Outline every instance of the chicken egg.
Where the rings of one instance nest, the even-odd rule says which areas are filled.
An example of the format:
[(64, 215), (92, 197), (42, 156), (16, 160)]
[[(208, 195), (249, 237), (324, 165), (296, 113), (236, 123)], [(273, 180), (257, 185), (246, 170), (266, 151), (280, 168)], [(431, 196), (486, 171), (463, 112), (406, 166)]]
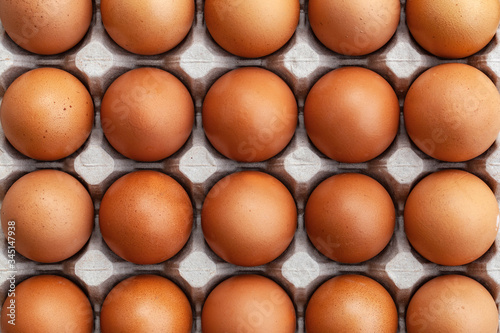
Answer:
[(407, 133), (418, 148), (431, 157), (448, 162), (459, 162), (469, 160), (478, 156), (483, 153), (496, 141), (500, 128), (500, 95), (494, 83), (481, 71), (469, 65), (457, 63), (447, 63), (430, 68), (418, 77), (410, 87), (405, 98), (404, 107), (404, 119)]
[(191, 0), (161, 1), (156, 0), (101, 0), (100, 7), (103, 23), (106, 31), (115, 42), (123, 48), (130, 52), (142, 55), (156, 55), (170, 50), (179, 44), (186, 36), (190, 30), (193, 22), (195, 10), (195, 2)]
[(0, 118), (5, 137), (21, 153), (31, 158), (41, 160), (57, 160), (69, 156), (82, 146), (90, 134), (94, 119), (94, 105), (90, 94), (86, 88), (76, 77), (65, 71), (54, 68), (38, 68), (25, 73), (19, 77), (7, 88), (0, 107)]
[(254, 0), (250, 1), (240, 0), (206, 0), (204, 7), (205, 23), (213, 39), (225, 50), (238, 56), (249, 58), (254, 58), (266, 56), (278, 50), (292, 37), (299, 22), (300, 8), (299, 0)]
[(357, 56), (369, 54), (379, 49), (389, 41), (396, 31), (400, 18), (400, 0), (373, 0), (369, 1), (359, 0), (309, 0), (308, 7), (308, 15), (310, 24), (313, 31), (317, 38), (327, 47), (335, 52), (345, 55)]
[(318, 80), (311, 89), (306, 99), (304, 109), (304, 120), (307, 133), (313, 144), (328, 157), (341, 162), (354, 163), (365, 162), (374, 158), (386, 150), (395, 138), (399, 125), (400, 110), (397, 96), (390, 84), (378, 74), (370, 70), (359, 67), (345, 67), (331, 71)]
[(124, 156), (139, 161), (157, 161), (168, 157), (181, 148), (190, 136), (194, 121), (194, 105), (190, 93), (180, 80), (168, 72), (155, 68), (138, 68), (125, 73), (116, 79), (109, 87), (105, 93), (102, 102), (100, 115), (104, 134), (111, 145)]
[(201, 317), (201, 326), (203, 333), (239, 332), (252, 333), (295, 333), (296, 327), (296, 318), (294, 305), (286, 292), (275, 282), (268, 278), (258, 275), (239, 275), (231, 277), (217, 285), (208, 296), (203, 306)]
[(473, 174), (460, 170), (449, 169), (432, 173), (420, 181), (413, 189), (407, 198), (404, 210), (404, 225), (407, 238), (416, 251), (429, 260), (441, 265), (455, 266), (467, 264), (479, 258), (491, 247), (497, 235), (499, 224), (499, 207), (494, 194), (485, 182)]
[(166, 333), (190, 333), (192, 326), (192, 311), (190, 303), (183, 291), (174, 283), (168, 279), (155, 275), (138, 275), (126, 279), (117, 284), (106, 297), (101, 307), (100, 326), (102, 333), (128, 332), (141, 333), (161, 332)]
[(322, 284), (313, 294), (310, 299), (305, 312), (305, 324), (307, 333), (313, 333), (336, 332), (340, 333), (363, 332), (373, 332), (396, 333), (398, 329), (398, 313), (395, 303), (388, 291), (379, 283), (368, 277), (360, 275), (349, 274), (335, 277)]
[(383, 250), (389, 242), (393, 234), (395, 226), (395, 207), (389, 194), (382, 185), (372, 178), (368, 176), (356, 173), (346, 173), (330, 177), (318, 185), (311, 194), (307, 202), (305, 210), (305, 227), (309, 238), (313, 244), (319, 251), (330, 259), (344, 263), (357, 263), (371, 259)]
[(82, 249), (90, 237), (94, 224), (94, 205), (89, 193), (77, 179), (62, 171), (45, 169), (32, 172), (25, 175), (16, 181), (6, 193), (1, 206), (1, 220), (4, 236), (9, 240), (15, 239), (15, 248), (18, 253), (32, 260), (45, 263), (55, 263), (66, 259), (72, 256)]
[(221, 258), (233, 264), (243, 266), (256, 266), (265, 264), (275, 259), (285, 251), (293, 239), (297, 224), (297, 211), (294, 199), (286, 187), (278, 180), (272, 176), (258, 171), (242, 171), (226, 176), (214, 185), (207, 195), (203, 204), (201, 215), (201, 221), (204, 237), (211, 249)]
[(431, 53), (437, 56), (447, 58), (462, 58), (472, 55), (485, 47), (494, 36), (500, 21), (500, 2), (496, 0), (483, 0), (479, 1), (463, 0), (406, 0), (406, 17), (408, 28), (418, 44)]
[(189, 196), (181, 185), (171, 177), (157, 171), (143, 170), (133, 172), (121, 177), (111, 185), (104, 195), (99, 210), (99, 225), (104, 240), (113, 252), (124, 259), (137, 264), (156, 264), (171, 258), (183, 248), (190, 236), (193, 222), (193, 209)]
[(406, 327), (408, 333), (464, 332), (498, 333), (498, 310), (493, 298), (487, 289), (474, 279), (461, 275), (444, 275), (432, 279), (419, 288), (411, 299), (406, 312)]
[(217, 150), (225, 156), (240, 162), (256, 162), (266, 160), (274, 156), (284, 149), (293, 137), (297, 125), (298, 117), (297, 104), (293, 93), (286, 83), (277, 75), (265, 69), (253, 67), (237, 69), (225, 74), (214, 83), (209, 90), (203, 103), (202, 117), (204, 130), (209, 141)]
[(13, 41), (21, 47), (31, 52), (44, 55), (54, 55), (68, 50), (80, 42), (88, 30), (91, 23), (93, 10), (92, 5), (93, 1), (89, 0), (71, 1), (47, 0), (14, 1), (10, 0), (0, 0), (0, 19), (6, 32)]
[(63, 277), (54, 275), (41, 275), (28, 278), (17, 285), (6, 299), (3, 305), (1, 313), (1, 332), (6, 333), (22, 333), (26, 332), (35, 333), (93, 333), (94, 320), (92, 307), (86, 295), (79, 287), (69, 280)]

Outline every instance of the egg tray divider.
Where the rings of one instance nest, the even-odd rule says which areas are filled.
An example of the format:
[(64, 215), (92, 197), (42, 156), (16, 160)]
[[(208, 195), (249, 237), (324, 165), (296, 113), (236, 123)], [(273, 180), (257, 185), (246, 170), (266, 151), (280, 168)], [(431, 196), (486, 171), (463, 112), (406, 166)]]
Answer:
[[(304, 126), (303, 107), (308, 91), (317, 80), (332, 69), (350, 65), (366, 67), (382, 75), (395, 88), (401, 107), (408, 87), (417, 76), (430, 67), (447, 62), (463, 62), (482, 70), (499, 86), (500, 62), (500, 48), (497, 37), (483, 50), (469, 58), (451, 61), (435, 57), (424, 51), (410, 36), (406, 26), (403, 0), (400, 22), (396, 33), (386, 46), (368, 56), (349, 57), (336, 54), (326, 48), (314, 37), (307, 19), (307, 0), (301, 0), (300, 22), (292, 39), (276, 53), (259, 59), (245, 59), (230, 55), (219, 47), (210, 36), (203, 21), (203, 0), (196, 0), (196, 14), (192, 29), (184, 41), (172, 51), (156, 56), (139, 56), (127, 52), (114, 43), (106, 33), (102, 24), (97, 0), (90, 29), (82, 41), (68, 52), (53, 56), (39, 56), (25, 51), (12, 42), (0, 25), (0, 99), (14, 79), (30, 69), (49, 66), (64, 69), (79, 78), (89, 90), (93, 98), (96, 112), (95, 123), (90, 137), (82, 148), (68, 158), (53, 162), (41, 162), (24, 157), (11, 146), (0, 132), (0, 196), (1, 200), (10, 186), (23, 175), (34, 170), (47, 168), (63, 170), (78, 178), (90, 192), (96, 209), (95, 226), (90, 240), (81, 251), (69, 259), (57, 264), (43, 264), (31, 261), (16, 254), (16, 283), (37, 274), (55, 274), (64, 276), (77, 283), (88, 296), (94, 309), (95, 324), (94, 332), (100, 332), (99, 319), (101, 305), (108, 292), (120, 281), (130, 276), (148, 273), (165, 276), (177, 283), (187, 295), (194, 312), (193, 332), (201, 332), (201, 311), (205, 298), (218, 283), (230, 276), (243, 273), (262, 274), (278, 282), (289, 294), (296, 308), (297, 318), (297, 332), (304, 332), (304, 313), (308, 300), (316, 288), (331, 277), (347, 273), (356, 273), (370, 276), (386, 287), (396, 302), (399, 314), (399, 332), (405, 332), (405, 311), (410, 298), (419, 286), (437, 275), (449, 273), (465, 274), (481, 282), (492, 294), (498, 306), (500, 299), (500, 257), (498, 240), (482, 258), (470, 264), (458, 267), (446, 267), (430, 263), (413, 250), (405, 237), (402, 217), (405, 200), (411, 188), (427, 174), (441, 169), (454, 168), (464, 169), (482, 178), (500, 199), (500, 147), (496, 144), (476, 159), (462, 163), (439, 162), (423, 154), (409, 139), (405, 131), (402, 116), (399, 132), (394, 142), (382, 155), (369, 162), (356, 164), (339, 163), (325, 157), (309, 142)], [(212, 186), (224, 176), (239, 170), (262, 170), (281, 180), (292, 193), (298, 208), (298, 229), (290, 246), (280, 257), (267, 265), (247, 268), (229, 264), (217, 257), (204, 242), (200, 220), (200, 213), (204, 197)], [(299, 108), (299, 123), (292, 141), (281, 153), (267, 161), (258, 163), (238, 163), (223, 157), (209, 143), (204, 135), (201, 118), (201, 108), (204, 96), (215, 80), (228, 71), (243, 66), (258, 66), (271, 70), (286, 81), (296, 96)], [(99, 230), (97, 214), (102, 197), (107, 188), (122, 175), (141, 168), (164, 172), (179, 181), (188, 192), (194, 207), (194, 225), (188, 244), (172, 259), (156, 265), (135, 265), (119, 258), (105, 245)], [(131, 69), (146, 66), (158, 67), (175, 75), (186, 85), (195, 102), (196, 116), (191, 137), (181, 149), (168, 159), (153, 163), (140, 163), (125, 158), (114, 150), (104, 138), (99, 118), (100, 101), (108, 86), (120, 75)], [(364, 263), (351, 265), (337, 263), (321, 255), (308, 240), (304, 225), (304, 207), (310, 193), (324, 179), (342, 172), (359, 172), (374, 177), (390, 192), (398, 214), (395, 232), (388, 246), (376, 257)], [(4, 302), (9, 286), (9, 268), (6, 242), (3, 236), (0, 241), (0, 302)]]

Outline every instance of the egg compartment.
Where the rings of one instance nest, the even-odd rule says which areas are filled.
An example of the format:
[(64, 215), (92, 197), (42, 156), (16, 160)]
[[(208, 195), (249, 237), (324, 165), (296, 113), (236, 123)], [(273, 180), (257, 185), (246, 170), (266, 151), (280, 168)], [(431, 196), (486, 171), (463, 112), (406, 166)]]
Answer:
[[(304, 126), (303, 107), (308, 91), (320, 77), (335, 68), (354, 65), (369, 68), (382, 75), (394, 88), (402, 106), (404, 97), (412, 81), (427, 68), (446, 62), (463, 62), (483, 70), (497, 85), (500, 71), (500, 50), (497, 37), (483, 50), (469, 58), (451, 61), (432, 56), (414, 42), (406, 26), (403, 0), (400, 24), (394, 37), (380, 50), (363, 57), (349, 57), (336, 54), (324, 47), (313, 34), (307, 19), (307, 0), (301, 0), (300, 23), (292, 39), (280, 50), (266, 57), (255, 59), (238, 58), (221, 49), (209, 35), (203, 20), (203, 0), (196, 0), (196, 14), (192, 29), (184, 41), (170, 52), (155, 56), (138, 56), (121, 49), (106, 33), (102, 24), (98, 0), (94, 4), (94, 13), (90, 30), (79, 44), (65, 53), (54, 56), (39, 56), (25, 51), (13, 43), (0, 26), (0, 98), (15, 78), (33, 68), (48, 66), (61, 68), (75, 75), (87, 86), (94, 100), (96, 115), (92, 133), (82, 148), (69, 157), (55, 162), (41, 162), (24, 157), (11, 146), (0, 132), (0, 199), (4, 196), (11, 184), (23, 175), (34, 170), (48, 168), (63, 170), (78, 178), (90, 192), (96, 211), (94, 230), (88, 244), (74, 256), (60, 263), (44, 264), (34, 262), (16, 254), (16, 283), (37, 274), (59, 274), (77, 283), (89, 297), (94, 310), (96, 332), (100, 332), (99, 319), (101, 305), (108, 292), (119, 282), (132, 275), (151, 273), (168, 277), (181, 287), (192, 304), (194, 315), (193, 332), (201, 332), (201, 312), (204, 301), (211, 290), (224, 279), (235, 274), (254, 273), (270, 277), (285, 289), (293, 301), (297, 311), (297, 332), (305, 332), (304, 315), (308, 300), (317, 287), (330, 278), (341, 274), (356, 273), (370, 276), (385, 286), (396, 302), (399, 314), (399, 332), (405, 332), (405, 311), (410, 298), (419, 287), (434, 276), (451, 273), (465, 274), (478, 280), (491, 292), (498, 306), (500, 302), (500, 256), (498, 242), (481, 258), (470, 264), (458, 267), (446, 267), (430, 263), (411, 248), (404, 234), (403, 211), (405, 200), (412, 187), (427, 174), (441, 169), (458, 168), (472, 172), (487, 182), (500, 200), (500, 149), (497, 143), (484, 154), (471, 161), (460, 163), (444, 163), (426, 156), (411, 142), (405, 131), (402, 114), (398, 137), (382, 155), (366, 163), (353, 164), (339, 163), (325, 157), (309, 142)], [(229, 264), (216, 256), (205, 243), (201, 229), (200, 212), (204, 198), (212, 186), (225, 176), (240, 170), (261, 170), (281, 180), (292, 193), (298, 208), (298, 229), (290, 246), (279, 258), (264, 266), (244, 268)], [(230, 70), (241, 66), (258, 66), (271, 70), (286, 81), (296, 96), (299, 107), (299, 121), (294, 137), (288, 146), (275, 157), (260, 163), (239, 163), (225, 158), (212, 147), (204, 135), (201, 118), (201, 108), (204, 96), (216, 79)], [(120, 176), (138, 169), (158, 170), (172, 176), (187, 190), (194, 207), (194, 223), (192, 233), (185, 247), (170, 260), (156, 265), (136, 265), (122, 260), (105, 245), (99, 230), (97, 213), (104, 192)], [(117, 153), (104, 138), (99, 117), (100, 102), (106, 89), (118, 76), (131, 69), (145, 66), (161, 68), (177, 76), (187, 87), (195, 101), (196, 115), (192, 135), (179, 151), (167, 159), (152, 163), (135, 162)], [(311, 192), (321, 181), (332, 175), (345, 172), (360, 172), (375, 178), (389, 191), (395, 204), (397, 215), (396, 229), (388, 246), (376, 257), (364, 263), (351, 265), (337, 263), (320, 254), (309, 241), (304, 226), (304, 207)], [(7, 254), (7, 244), (3, 237), (0, 241), (0, 302), (4, 302), (9, 286), (10, 271)]]

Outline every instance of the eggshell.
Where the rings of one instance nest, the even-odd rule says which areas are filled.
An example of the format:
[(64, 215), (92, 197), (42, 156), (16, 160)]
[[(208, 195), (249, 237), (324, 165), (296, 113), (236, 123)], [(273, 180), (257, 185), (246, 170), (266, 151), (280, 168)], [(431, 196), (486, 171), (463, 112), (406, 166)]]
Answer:
[(240, 0), (206, 0), (204, 7), (205, 20), (208, 30), (213, 38), (222, 48), (231, 53), (241, 57), (254, 58), (266, 56), (280, 49), (292, 36), (299, 22), (300, 8), (299, 0), (254, 0), (250, 1)]
[(0, 19), (5, 30), (15, 43), (21, 47), (31, 52), (44, 55), (51, 55), (60, 53), (69, 50), (79, 42), (84, 36), (89, 28), (92, 17), (92, 0), (68, 1), (48, 0), (12, 1), (14, 0), (0, 0)]
[[(20, 333), (24, 332), (37, 333), (55, 332), (62, 333), (93, 333), (93, 310), (87, 297), (81, 289), (68, 279), (54, 275), (40, 275), (26, 279), (17, 285), (11, 295), (7, 297), (3, 305), (1, 315), (1, 332), (6, 333)], [(15, 315), (15, 326), (8, 322), (13, 319), (8, 314)]]
[(165, 261), (179, 252), (186, 243), (191, 233), (193, 216), (193, 208), (189, 197), (184, 188), (171, 177), (157, 171), (144, 170), (130, 173), (116, 180), (105, 193), (100, 206), (99, 215), (99, 225), (104, 240), (111, 250), (124, 259), (137, 264), (154, 264)]
[(465, 161), (476, 157), (484, 152), (496, 141), (500, 128), (500, 95), (494, 83), (481, 71), (469, 65), (456, 63), (449, 63), (436, 66), (426, 71), (417, 78), (410, 87), (406, 96), (404, 104), (404, 117), (406, 129), (411, 139), (423, 152), (436, 159), (451, 162)]
[(5, 93), (0, 108), (0, 119), (5, 136), (16, 149), (28, 157), (40, 160), (57, 160), (69, 156), (82, 146), (91, 132), (94, 118), (94, 108), (92, 99), (87, 89), (76, 77), (65, 71), (54, 68), (38, 68), (25, 73), (16, 79), (9, 87)]
[(331, 71), (317, 81), (311, 89), (305, 102), (304, 111), (304, 119), (307, 133), (313, 144), (325, 155), (340, 162), (356, 163), (365, 162), (374, 158), (387, 149), (394, 139), (398, 131), (400, 110), (398, 99), (390, 84), (375, 72), (361, 67), (345, 67)]
[(270, 279), (259, 275), (238, 275), (230, 278), (217, 285), (207, 298), (203, 306), (201, 317), (202, 333), (238, 332), (253, 333), (294, 333), (296, 328), (296, 319), (294, 306), (286, 292), (276, 283)]
[(178, 0), (174, 1), (152, 0), (101, 0), (100, 7), (103, 23), (106, 31), (115, 42), (123, 48), (131, 52), (142, 55), (156, 55), (170, 50), (179, 44), (186, 36), (190, 30), (193, 22), (195, 9), (195, 2), (192, 0)]
[(219, 256), (230, 263), (242, 266), (256, 266), (265, 264), (275, 259), (284, 252), (292, 240), (297, 226), (297, 211), (293, 197), (285, 186), (277, 179), (267, 174), (257, 171), (242, 171), (227, 176), (218, 182), (209, 192), (203, 204), (201, 215), (201, 221), (204, 237), (211, 249)]
[(357, 263), (371, 259), (384, 249), (389, 242), (393, 234), (395, 225), (395, 207), (389, 194), (382, 185), (372, 178), (365, 175), (354, 173), (346, 173), (333, 176), (324, 181), (314, 189), (307, 202), (305, 210), (305, 227), (310, 240), (319, 251), (330, 259), (345, 263)]
[(400, 18), (400, 0), (374, 0), (370, 1), (358, 0), (309, 0), (308, 7), (308, 15), (310, 24), (313, 31), (317, 38), (327, 47), (335, 52), (346, 55), (356, 56), (368, 54), (377, 50), (386, 44), (394, 34), (397, 28)]
[(365, 276), (352, 274), (337, 276), (325, 282), (313, 293), (305, 311), (305, 324), (307, 333), (340, 332), (348, 333), (355, 332), (375, 332), (396, 333), (398, 329), (398, 314), (396, 306), (391, 296), (384, 287), (374, 280)]
[(419, 288), (410, 301), (406, 315), (406, 327), (408, 333), (420, 333), (451, 332), (462, 333), (471, 332), (494, 333), (498, 332), (498, 311), (494, 300), (488, 290), (476, 281), (468, 277), (460, 275), (444, 275), (432, 279)]
[(405, 230), (408, 239), (417, 252), (427, 259), (438, 264), (451, 266), (467, 264), (481, 257), (491, 246), (495, 240), (498, 231), (499, 215), (499, 209), (495, 196), (491, 190), (481, 179), (466, 171), (449, 169), (437, 172), (429, 175), (419, 182), (410, 193), (407, 199), (404, 212)]
[(483, 49), (491, 40), (495, 34), (500, 21), (500, 3), (496, 0), (482, 0), (478, 1), (464, 0), (449, 1), (445, 0), (406, 0), (406, 18), (408, 27), (415, 40), (425, 49), (436, 56), (448, 58), (461, 58), (469, 56)]
[(129, 158), (140, 161), (157, 161), (170, 156), (182, 147), (190, 135), (194, 121), (194, 104), (189, 92), (185, 86), (173, 75), (165, 71), (154, 68), (138, 68), (123, 74), (114, 81), (107, 90), (102, 100), (100, 116), (104, 133), (111, 145), (119, 152)]
[(106, 297), (101, 307), (100, 325), (102, 333), (126, 332), (143, 333), (157, 332), (168, 333), (186, 333), (191, 332), (192, 324), (192, 311), (190, 303), (183, 291), (170, 280), (156, 275), (139, 275), (125, 279), (113, 288)]
[(254, 162), (266, 160), (274, 156), (284, 149), (293, 137), (297, 124), (298, 115), (296, 101), (292, 92), (285, 82), (275, 74), (263, 68), (249, 67), (237, 69), (225, 74), (214, 83), (206, 95), (203, 105), (202, 116), (204, 130), (211, 144), (221, 153), (227, 157), (242, 162)]
[(90, 237), (94, 224), (94, 207), (91, 197), (83, 185), (76, 179), (68, 174), (61, 171), (47, 169), (35, 171), (25, 175), (19, 179), (9, 188), (3, 200), (1, 210), (1, 220), (4, 236), (9, 240), (15, 239), (15, 248), (18, 253), (32, 260), (45, 263), (52, 263), (62, 261), (76, 254), (86, 243)]

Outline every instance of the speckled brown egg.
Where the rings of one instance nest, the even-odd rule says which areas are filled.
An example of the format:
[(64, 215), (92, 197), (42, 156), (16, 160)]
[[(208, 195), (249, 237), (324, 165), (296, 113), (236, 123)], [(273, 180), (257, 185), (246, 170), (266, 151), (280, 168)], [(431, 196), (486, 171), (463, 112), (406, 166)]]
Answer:
[(395, 304), (390, 294), (381, 284), (366, 276), (349, 274), (335, 277), (322, 284), (313, 294), (308, 302), (305, 314), (305, 324), (307, 333), (336, 332), (340, 333), (363, 332), (377, 332), (396, 333), (398, 329), (398, 312)]
[(426, 154), (437, 159), (450, 162), (457, 162), (469, 160), (483, 153), (496, 141), (500, 128), (500, 95), (494, 83), (481, 71), (469, 65), (457, 63), (447, 63), (430, 68), (418, 77), (409, 88), (404, 103), (404, 119), (407, 132), (414, 143)]
[(5, 93), (0, 108), (0, 119), (4, 133), (8, 141), (19, 151), (28, 157), (40, 160), (57, 160), (69, 156), (82, 146), (91, 132), (94, 118), (94, 108), (92, 99), (87, 89), (76, 77), (65, 71), (54, 68), (40, 68), (29, 71), (17, 78), (9, 87)]
[(107, 90), (102, 100), (100, 116), (104, 133), (107, 139), (116, 150), (128, 158), (140, 161), (157, 161), (168, 157), (181, 148), (190, 136), (194, 121), (194, 105), (190, 93), (180, 80), (168, 72), (155, 68), (146, 67), (132, 70), (118, 77)]
[(493, 193), (486, 183), (476, 176), (465, 171), (449, 169), (437, 172), (429, 175), (419, 182), (410, 193), (407, 199), (404, 211), (405, 231), (409, 241), (416, 251), (429, 260), (438, 264), (453, 266), (467, 264), (481, 257), (491, 246), (495, 240), (498, 231), (499, 215), (498, 203)]
[(69, 280), (60, 276), (52, 275), (40, 275), (31, 277), (21, 282), (14, 288), (9, 289), (8, 294), (1, 311), (1, 332), (6, 333), (47, 333), (51, 332), (70, 333), (93, 333), (94, 320), (92, 307), (86, 295), (79, 287)]
[(42, 0), (16, 1), (10, 0), (0, 0), (0, 19), (5, 30), (15, 43), (27, 50), (34, 53), (45, 55), (51, 55), (60, 53), (68, 50), (77, 44), (84, 36), (89, 28), (92, 17), (92, 0), (86, 0), (76, 1)]
[(461, 58), (469, 56), (479, 51), (489, 43), (495, 34), (500, 21), (500, 3), (496, 0), (482, 0), (478, 1), (464, 0), (407, 0), (406, 5), (406, 21), (411, 34), (422, 47), (436, 56), (448, 58)]
[(193, 22), (195, 9), (195, 2), (192, 0), (178, 0), (174, 1), (152, 0), (143, 0), (139, 1), (131, 0), (101, 0), (100, 7), (103, 23), (106, 31), (115, 42), (123, 48), (131, 52), (142, 55), (156, 55), (170, 50), (179, 44), (186, 36), (190, 30)]
[(280, 49), (292, 37), (299, 22), (300, 8), (299, 0), (276, 0), (272, 1), (260, 0), (247, 1), (243, 0), (206, 0), (204, 7), (205, 22), (212, 37), (222, 48), (231, 53), (241, 57), (254, 58), (266, 56)]
[(19, 179), (9, 188), (3, 200), (1, 210), (1, 216), (2, 230), (8, 242), (14, 239), (15, 248), (18, 253), (32, 260), (45, 263), (52, 263), (62, 261), (76, 254), (86, 243), (90, 237), (94, 224), (94, 207), (91, 197), (83, 185), (76, 179), (65, 172), (47, 169), (35, 171), (25, 175)]
[(400, 18), (400, 0), (375, 0), (370, 1), (358, 0), (310, 0), (308, 4), (308, 15), (310, 24), (313, 31), (316, 36), (325, 46), (334, 51), (341, 54), (354, 56), (365, 55), (374, 52), (386, 44), (394, 34), (397, 28)]
[(465, 333), (469, 332), (496, 333), (498, 329), (498, 310), (493, 298), (487, 289), (474, 279), (461, 275), (444, 275), (432, 279), (419, 288), (410, 301), (406, 314), (406, 328), (408, 333), (424, 333), (447, 332)]
[(298, 114), (296, 101), (292, 91), (284, 81), (277, 75), (265, 69), (253, 67), (237, 69), (225, 74), (212, 85), (204, 99), (202, 113), (203, 126), (207, 137), (211, 144), (221, 153), (225, 156), (241, 162), (256, 162), (265, 160), (274, 156), (284, 149), (293, 137), (297, 124)]
[(137, 264), (155, 264), (167, 260), (179, 252), (187, 242), (191, 232), (193, 220), (193, 209), (189, 196), (181, 185), (171, 177), (157, 171), (144, 170), (133, 172), (121, 177), (111, 185), (104, 195), (99, 209), (99, 225), (104, 240), (113, 252), (124, 259)]
[(389, 242), (393, 234), (395, 225), (395, 207), (389, 194), (383, 186), (371, 177), (356, 173), (346, 173), (330, 177), (318, 185), (311, 194), (307, 202), (305, 210), (305, 225), (308, 236), (315, 247), (323, 254), (329, 258), (344, 263), (357, 263), (371, 259), (384, 249)]
[(174, 283), (168, 279), (155, 275), (138, 275), (126, 279), (117, 284), (106, 297), (101, 308), (100, 325), (102, 333), (128, 332), (141, 333), (159, 332), (170, 333), (190, 333), (192, 326), (192, 311), (190, 303), (183, 291)]
[(211, 249), (221, 258), (233, 264), (244, 266), (256, 266), (265, 264), (275, 259), (284, 252), (292, 240), (297, 226), (297, 211), (293, 197), (288, 190), (279, 180), (268, 174), (257, 171), (242, 171), (227, 176), (214, 185), (207, 195), (202, 207), (201, 221), (204, 237)]
[(320, 78), (311, 89), (306, 99), (304, 109), (304, 119), (307, 133), (313, 144), (325, 155), (340, 162), (354, 163), (365, 162), (376, 157), (386, 150), (395, 138), (399, 125), (400, 110), (397, 96), (390, 84), (378, 74), (370, 70), (359, 67), (344, 67), (332, 71)]
[(201, 326), (203, 333), (239, 332), (252, 333), (294, 333), (296, 329), (296, 318), (294, 306), (289, 296), (277, 283), (268, 278), (258, 275), (238, 275), (230, 278), (217, 285), (208, 296), (203, 306), (201, 317)]

